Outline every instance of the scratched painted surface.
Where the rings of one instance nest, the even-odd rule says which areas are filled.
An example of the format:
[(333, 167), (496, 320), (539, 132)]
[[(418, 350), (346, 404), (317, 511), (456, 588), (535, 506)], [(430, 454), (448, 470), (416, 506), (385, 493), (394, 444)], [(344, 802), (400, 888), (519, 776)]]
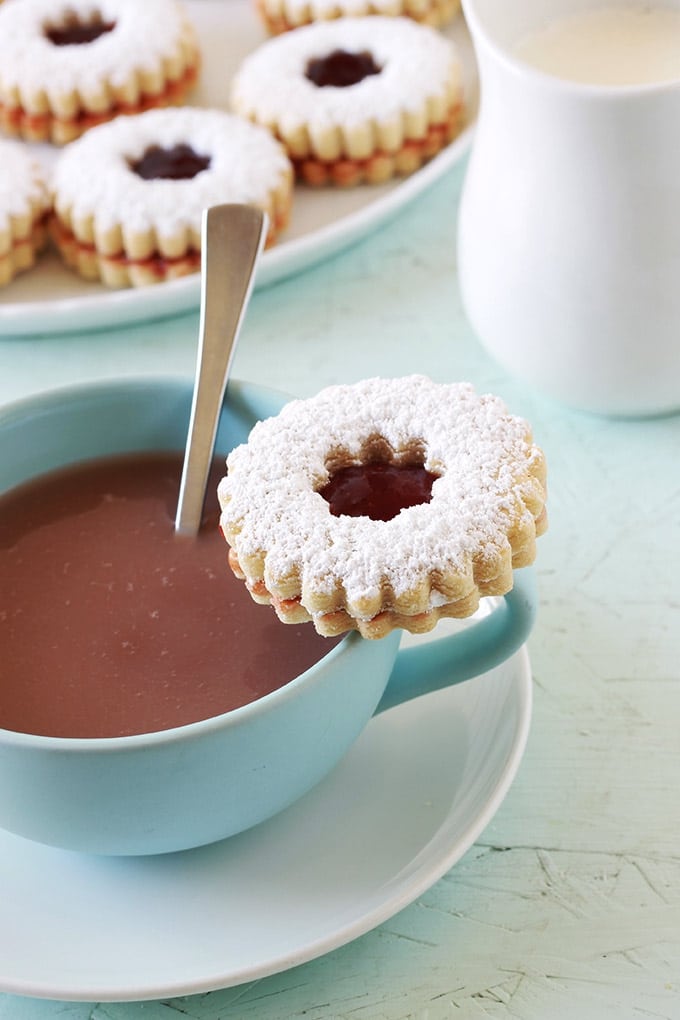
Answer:
[[(605, 421), (559, 408), (508, 377), (479, 348), (460, 310), (455, 263), (455, 217), (463, 170), (458, 169), (386, 228), (351, 251), (254, 297), (236, 358), (235, 374), (305, 396), (328, 383), (371, 375), (421, 371), (441, 380), (464, 378), (504, 396), (514, 410), (529, 417), (549, 459), (551, 530), (539, 545), (539, 574), (542, 608), (530, 645), (536, 698), (531, 736), (519, 774), (497, 816), (458, 865), (415, 903), (374, 931), (318, 960), (252, 984), (194, 997), (147, 1003), (56, 1003), (0, 995), (0, 1020), (282, 1020), (440, 1020), (463, 1017), (507, 1020), (680, 1018), (680, 528), (680, 417), (644, 422)], [(157, 370), (187, 374), (193, 371), (196, 317), (86, 337), (0, 342), (0, 401), (77, 380)], [(106, 925), (106, 917), (92, 917), (92, 925)]]

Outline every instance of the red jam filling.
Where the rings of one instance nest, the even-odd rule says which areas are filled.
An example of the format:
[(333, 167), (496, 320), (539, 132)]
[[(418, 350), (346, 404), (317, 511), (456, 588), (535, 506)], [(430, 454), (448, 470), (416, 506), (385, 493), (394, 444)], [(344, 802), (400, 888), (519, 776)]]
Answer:
[(73, 17), (60, 26), (52, 26), (45, 28), (44, 35), (56, 46), (80, 45), (90, 43), (115, 28), (115, 22), (104, 22), (100, 16), (82, 23)]
[(129, 163), (134, 173), (145, 180), (158, 179), (169, 179), (176, 180), (193, 178), (210, 166), (210, 157), (198, 154), (188, 144), (181, 143), (167, 149), (156, 145), (148, 148), (140, 159)]
[(317, 86), (349, 87), (358, 83), (368, 76), (379, 74), (382, 69), (375, 62), (372, 55), (368, 52), (353, 53), (342, 50), (335, 50), (323, 57), (310, 59), (306, 67), (305, 76)]
[(367, 516), (373, 520), (388, 521), (397, 516), (402, 509), (430, 502), (433, 483), (439, 476), (426, 470), (422, 465), (413, 464), (403, 465), (380, 462), (343, 467), (332, 475), (328, 483), (318, 491), (329, 504), (331, 513), (335, 516), (346, 515), (354, 517)]

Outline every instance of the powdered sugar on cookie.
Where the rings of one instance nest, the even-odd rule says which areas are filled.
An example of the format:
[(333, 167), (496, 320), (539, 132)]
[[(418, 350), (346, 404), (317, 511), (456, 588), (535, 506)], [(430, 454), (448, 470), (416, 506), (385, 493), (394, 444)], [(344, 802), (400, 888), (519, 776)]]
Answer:
[[(0, 11), (0, 95), (16, 93), (23, 105), (37, 113), (45, 112), (50, 94), (59, 96), (73, 92), (88, 94), (106, 89), (106, 83), (121, 87), (139, 69), (149, 72), (179, 51), (191, 30), (184, 8), (174, 0), (61, 0), (26, 0), (4, 5)], [(115, 23), (115, 27), (86, 45), (54, 46), (45, 33), (45, 26), (60, 25), (69, 16), (88, 22), (98, 16), (105, 23)]]
[[(512, 568), (532, 561), (536, 535), (545, 527), (544, 461), (525, 421), (510, 414), (499, 397), (477, 395), (469, 383), (439, 385), (420, 375), (397, 379), (369, 379), (354, 385), (329, 387), (310, 400), (290, 402), (277, 417), (257, 424), (246, 443), (229, 454), (227, 476), (219, 485), (223, 530), (252, 591), (260, 584), (273, 601), (297, 599), (315, 621), (324, 614), (342, 612), (360, 622), (387, 611), (413, 618), (450, 603), (466, 603), (464, 615), (475, 610), (479, 594), (500, 594), (512, 587)], [(417, 456), (425, 469), (436, 474), (430, 501), (404, 509), (389, 521), (332, 514), (320, 491), (338, 465), (365, 462), (378, 439), (396, 463)]]
[[(243, 62), (233, 81), (232, 102), (235, 110), (260, 122), (283, 125), (285, 135), (296, 124), (318, 125), (319, 129), (334, 125), (349, 127), (367, 121), (401, 117), (404, 111), (419, 110), (429, 98), (449, 98), (461, 91), (461, 70), (452, 43), (432, 29), (418, 25), (406, 18), (345, 18), (309, 25), (265, 42)], [(304, 75), (309, 61), (337, 49), (352, 52), (369, 51), (382, 70), (349, 88), (319, 88)]]
[(4, 286), (12, 280), (16, 274), (29, 268), (34, 264), (37, 252), (43, 247), (46, 240), (46, 217), (51, 204), (42, 169), (30, 152), (18, 143), (9, 141), (0, 141), (0, 286)]
[[(171, 238), (181, 231), (193, 228), (198, 235), (203, 208), (228, 201), (257, 204), (267, 209), (272, 193), (291, 182), (290, 164), (281, 147), (265, 130), (223, 111), (187, 107), (153, 111), (133, 117), (121, 117), (110, 123), (93, 129), (63, 152), (56, 164), (53, 179), (56, 210), (77, 234), (79, 223), (90, 223), (95, 240), (115, 228), (122, 228), (122, 236), (151, 232), (160, 238)], [(137, 175), (131, 166), (150, 148), (156, 146), (167, 149), (186, 143), (197, 153), (210, 158), (208, 167), (194, 177), (182, 180), (147, 180)]]
[(10, 230), (12, 218), (29, 216), (31, 220), (37, 215), (42, 215), (49, 207), (50, 203), (43, 172), (39, 164), (25, 147), (12, 141), (0, 141), (0, 231)]

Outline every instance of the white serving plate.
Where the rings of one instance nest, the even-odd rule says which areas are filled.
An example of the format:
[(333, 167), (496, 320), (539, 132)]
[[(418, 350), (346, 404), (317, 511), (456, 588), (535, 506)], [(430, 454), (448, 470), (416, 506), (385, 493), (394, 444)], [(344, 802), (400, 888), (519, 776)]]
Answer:
[(0, 908), (0, 991), (53, 999), (92, 1001), (143, 1000), (198, 993), (250, 981), (307, 962), (371, 930), (420, 896), (460, 859), (493, 817), (509, 789), (524, 752), (531, 715), (531, 669), (525, 647), (500, 667), (458, 686), (410, 702), (373, 719), (335, 771), (291, 808), (252, 830), (206, 848), (163, 856), (142, 858), (96, 858), (41, 846), (0, 830), (0, 872), (4, 877)]
[[(444, 32), (456, 42), (463, 64), (468, 107), (467, 124), (460, 136), (428, 164), (408, 178), (373, 187), (365, 186), (349, 190), (296, 188), (291, 224), (276, 246), (263, 254), (254, 286), (263, 287), (312, 266), (364, 237), (442, 177), (469, 149), (478, 102), (478, 80), (471, 41), (462, 15)], [(197, 275), (136, 290), (111, 291), (98, 284), (86, 282), (64, 267), (56, 253), (46, 252), (33, 270), (21, 275), (0, 291), (0, 335), (51, 334), (119, 325), (166, 317), (198, 308), (201, 290)], [(185, 0), (199, 35), (204, 60), (199, 87), (189, 99), (193, 104), (226, 108), (230, 78), (243, 57), (267, 37), (255, 13), (253, 0)], [(33, 147), (47, 165), (55, 158), (55, 151), (45, 145)]]

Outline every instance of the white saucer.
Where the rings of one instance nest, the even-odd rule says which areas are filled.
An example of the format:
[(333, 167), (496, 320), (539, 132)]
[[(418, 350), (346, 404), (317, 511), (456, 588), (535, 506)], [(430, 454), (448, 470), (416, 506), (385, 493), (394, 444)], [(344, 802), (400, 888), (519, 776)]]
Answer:
[(367, 932), (412, 902), (442, 876), (475, 841), (500, 805), (520, 764), (531, 717), (531, 670), (525, 647), (504, 665), (467, 683), (414, 701), (375, 718), (333, 774), (291, 809), (251, 831), (211, 847), (162, 857), (128, 859), (96, 858), (50, 849), (0, 831), (0, 872), (3, 877), (0, 905), (0, 991), (54, 999), (96, 1001), (138, 1000), (190, 994), (249, 981), (306, 962)]
[[(430, 162), (408, 178), (392, 180), (383, 185), (344, 189), (296, 187), (291, 223), (276, 245), (262, 254), (254, 286), (264, 287), (301, 271), (334, 254), (366, 236), (436, 182), (467, 153), (471, 142), (478, 102), (478, 78), (472, 42), (461, 15), (442, 31), (455, 42), (462, 62), (467, 102), (467, 126), (460, 135)], [(198, 309), (200, 299), (199, 274), (145, 288), (112, 290), (85, 280), (66, 268), (54, 251), (40, 257), (37, 266), (0, 290), (0, 335), (56, 334), (150, 320)], [(184, 0), (201, 42), (203, 61), (199, 87), (191, 97), (191, 104), (227, 108), (229, 81), (243, 57), (268, 37), (250, 0)], [(37, 145), (34, 150), (48, 168), (59, 150)]]

